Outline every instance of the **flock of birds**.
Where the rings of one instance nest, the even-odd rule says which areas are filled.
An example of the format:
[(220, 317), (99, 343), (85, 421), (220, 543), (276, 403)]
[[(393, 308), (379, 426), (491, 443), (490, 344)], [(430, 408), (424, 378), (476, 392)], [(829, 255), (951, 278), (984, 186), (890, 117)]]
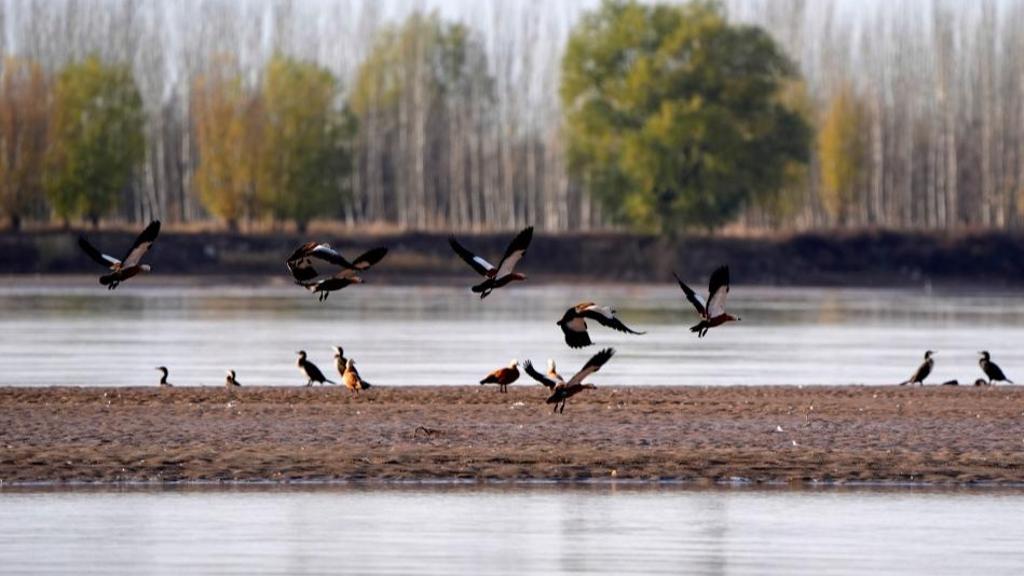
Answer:
[[(350, 261), (328, 244), (312, 241), (297, 248), (285, 261), (295, 283), (316, 294), (321, 303), (333, 292), (364, 282), (359, 274), (367, 272), (388, 254), (387, 247), (373, 248)], [(527, 252), (533, 236), (533, 227), (526, 227), (514, 237), (496, 266), (463, 246), (453, 235), (448, 238), (451, 249), (483, 279), (470, 288), (483, 299), (496, 290), (528, 277), (515, 269)], [(109, 270), (98, 281), (112, 291), (122, 282), (152, 269), (141, 261), (159, 235), (160, 221), (152, 221), (138, 236), (124, 257), (119, 259), (102, 252), (83, 237), (79, 237), (79, 247), (93, 260)], [(700, 320), (689, 330), (702, 339), (709, 330), (740, 319), (725, 311), (730, 282), (729, 266), (720, 266), (711, 273), (707, 297), (699, 294), (673, 273), (686, 299), (696, 311)], [(583, 383), (587, 377), (596, 372), (616, 353), (613, 348), (605, 348), (590, 358), (578, 372), (566, 381), (557, 371), (554, 361), (549, 358), (547, 373), (541, 374), (528, 359), (521, 365), (529, 376), (550, 390), (546, 403), (554, 405), (553, 410), (562, 414), (567, 399), (596, 386)], [(562, 330), (566, 344), (575, 349), (592, 345), (587, 320), (623, 333), (641, 335), (645, 333), (630, 328), (617, 318), (614, 309), (591, 302), (582, 302), (568, 309), (556, 323)], [(371, 386), (361, 378), (352, 358), (345, 358), (343, 348), (334, 346), (335, 365), (343, 383), (354, 395)], [(512, 360), (508, 365), (493, 371), (481, 380), (480, 384), (497, 384), (501, 394), (520, 377), (518, 360)], [(329, 379), (300, 349), (296, 365), (307, 380), (305, 385), (337, 383)], [(988, 380), (978, 379), (976, 385), (1010, 381), (986, 351), (982, 351), (979, 363)], [(922, 364), (911, 378), (901, 384), (923, 384), (934, 367), (933, 351), (928, 350)], [(228, 388), (241, 387), (234, 370), (229, 370), (225, 382)], [(161, 366), (160, 386), (170, 386), (168, 368)], [(955, 380), (944, 384), (958, 385)]]

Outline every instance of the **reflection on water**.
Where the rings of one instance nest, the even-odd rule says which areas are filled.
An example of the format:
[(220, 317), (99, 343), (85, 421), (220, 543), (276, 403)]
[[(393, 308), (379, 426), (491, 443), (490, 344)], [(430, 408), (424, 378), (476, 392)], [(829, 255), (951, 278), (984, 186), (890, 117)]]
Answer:
[[(471, 384), (511, 359), (556, 359), (564, 372), (574, 370), (601, 346), (614, 345), (620, 354), (592, 379), (597, 385), (846, 384), (893, 384), (910, 376), (925, 349), (939, 350), (933, 382), (955, 379), (968, 383), (980, 376), (975, 351), (988, 349), (1010, 377), (1024, 378), (1024, 348), (1014, 343), (1024, 342), (1024, 295), (926, 295), (920, 291), (734, 288), (730, 309), (744, 321), (713, 331), (701, 341), (687, 331), (696, 318), (675, 286), (516, 286), (481, 301), (462, 288), (359, 286), (334, 295), (323, 305), (297, 287), (284, 285), (254, 286), (161, 287), (151, 277), (108, 294), (91, 279), (47, 284), (15, 282), (0, 286), (0, 385), (152, 385), (158, 378), (155, 365), (169, 365), (172, 383), (219, 385), (227, 368), (237, 369), (240, 382), (257, 385), (301, 385), (305, 381), (294, 367), (295, 351), (303, 348), (332, 377), (331, 345), (340, 344), (358, 361), (364, 378), (378, 385)], [(649, 334), (634, 337), (592, 326), (595, 346), (582, 352), (568, 349), (555, 322), (566, 308), (580, 300), (592, 300), (616, 307), (626, 323)]]
[(0, 565), (7, 574), (172, 574), (195, 573), (242, 574), (548, 574), (571, 573), (632, 574), (1020, 574), (1024, 559), (1020, 543), (1024, 537), (1024, 495), (1018, 492), (808, 491), (637, 489), (602, 486), (578, 489), (564, 487), (359, 489), (117, 492), (0, 492)]

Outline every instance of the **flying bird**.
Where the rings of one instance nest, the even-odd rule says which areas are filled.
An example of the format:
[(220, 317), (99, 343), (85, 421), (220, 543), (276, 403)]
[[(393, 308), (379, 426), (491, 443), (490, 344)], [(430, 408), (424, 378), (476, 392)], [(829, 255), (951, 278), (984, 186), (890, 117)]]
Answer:
[(453, 235), (449, 237), (449, 243), (454, 251), (479, 274), (485, 278), (482, 282), (472, 287), (473, 293), (480, 293), (481, 300), (489, 295), (495, 289), (500, 288), (514, 281), (522, 281), (527, 279), (525, 275), (514, 271), (517, 264), (524, 256), (532, 239), (533, 227), (531, 226), (521, 231), (510, 243), (497, 267), (493, 265), (483, 258), (474, 254), (460, 244)]
[(980, 353), (979, 365), (987, 377), (990, 385), (993, 381), (1000, 382), (1007, 382), (1013, 385), (1014, 381), (1008, 379), (1000, 367), (990, 360), (990, 355), (988, 351), (981, 351)]
[(923, 385), (925, 380), (930, 374), (934, 366), (934, 359), (931, 357), (936, 353), (928, 349), (924, 355), (924, 361), (910, 378), (899, 385), (916, 384)]
[(228, 370), (227, 375), (225, 381), (225, 386), (230, 389), (240, 387), (241, 385), (236, 378), (236, 374), (234, 370)]
[(615, 311), (608, 307), (603, 307), (591, 302), (585, 302), (568, 309), (557, 323), (562, 329), (566, 344), (572, 348), (581, 348), (592, 344), (587, 329), (586, 319), (593, 319), (602, 325), (624, 333), (640, 335), (645, 333), (632, 330), (615, 317)]
[(160, 366), (155, 369), (159, 371), (163, 374), (162, 375), (159, 382), (159, 386), (164, 387), (174, 387), (168, 380), (169, 373), (168, 369), (164, 366)]
[(307, 356), (304, 350), (297, 351), (298, 357), (296, 364), (298, 368), (307, 378), (306, 386), (312, 386), (314, 382), (321, 384), (328, 383), (335, 384), (335, 382), (326, 378), (320, 369), (310, 361), (307, 360)]
[(372, 385), (362, 379), (357, 369), (356, 369), (354, 360), (350, 358), (347, 359), (345, 369), (343, 375), (343, 383), (352, 393), (357, 394), (362, 390), (369, 389)]
[(525, 371), (529, 375), (535, 380), (551, 390), (557, 386), (566, 384), (561, 375), (556, 370), (554, 359), (548, 359), (548, 370), (546, 374), (542, 374), (533, 367), (532, 362), (528, 360), (524, 362), (523, 366)]
[(492, 372), (479, 382), (482, 385), (492, 383), (498, 384), (500, 393), (507, 393), (507, 386), (515, 381), (519, 378), (518, 361), (513, 359), (507, 367), (500, 368)]
[(110, 273), (100, 277), (99, 282), (110, 290), (116, 289), (120, 283), (141, 273), (148, 273), (152, 268), (147, 264), (141, 264), (142, 259), (154, 242), (159, 234), (160, 228), (160, 221), (152, 221), (135, 240), (125, 256), (121, 260), (100, 251), (89, 242), (84, 236), (80, 236), (78, 242), (79, 246), (92, 260), (109, 269)]
[(553, 404), (553, 412), (564, 413), (565, 404), (567, 400), (586, 389), (596, 389), (595, 385), (582, 383), (586, 378), (600, 369), (615, 353), (614, 348), (606, 348), (594, 355), (568, 382), (560, 383), (553, 387), (552, 393), (546, 400), (546, 404)]
[(689, 331), (697, 333), (698, 337), (704, 337), (710, 328), (716, 327), (731, 321), (739, 321), (739, 318), (726, 313), (725, 304), (729, 291), (729, 266), (721, 266), (712, 273), (710, 280), (707, 302), (686, 284), (673, 272), (674, 276), (689, 302), (693, 305), (701, 319), (699, 323), (691, 327)]
[[(376, 247), (362, 254), (352, 261), (347, 260), (343, 255), (328, 244), (310, 241), (297, 248), (287, 260), (286, 265), (296, 283), (319, 296), (319, 301), (324, 302), (331, 292), (340, 290), (350, 285), (364, 283), (358, 273), (369, 269), (381, 261), (389, 250), (385, 247)], [(321, 275), (314, 265), (314, 258), (321, 261), (340, 268), (339, 272), (329, 275)]]

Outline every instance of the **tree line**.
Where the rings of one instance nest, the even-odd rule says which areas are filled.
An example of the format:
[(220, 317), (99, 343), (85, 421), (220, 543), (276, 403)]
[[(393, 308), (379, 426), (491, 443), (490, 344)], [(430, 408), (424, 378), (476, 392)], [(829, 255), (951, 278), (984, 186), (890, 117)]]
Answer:
[(687, 229), (784, 230), (868, 226), (898, 229), (1019, 228), (1024, 222), (1024, 58), (1024, 3), (930, 1), (913, 11), (801, 0), (740, 0), (649, 5), (632, 2), (492, 3), (455, 13), (392, 2), (302, 2), (267, 0), (239, 4), (197, 0), (172, 5), (151, 0), (98, 3), (10, 1), (0, 7), (5, 50), (0, 78), (0, 214), (16, 228), (26, 221), (64, 223), (161, 219), (173, 223), (215, 223), (232, 229), (307, 225), (315, 218), (406, 229), (499, 230), (529, 224), (551, 231), (624, 228), (671, 233)]

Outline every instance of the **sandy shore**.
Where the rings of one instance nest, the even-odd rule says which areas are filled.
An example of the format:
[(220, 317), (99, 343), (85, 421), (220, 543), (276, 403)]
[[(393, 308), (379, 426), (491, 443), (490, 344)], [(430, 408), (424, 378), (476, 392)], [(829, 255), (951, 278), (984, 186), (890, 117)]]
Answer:
[(353, 399), (341, 388), (251, 388), (232, 394), (221, 388), (130, 389), (0, 388), (0, 481), (6, 485), (31, 482), (387, 480), (536, 480), (631, 479), (711, 482), (739, 478), (762, 482), (909, 482), (959, 484), (980, 482), (998, 484), (1024, 483), (1024, 387), (964, 388), (818, 387), (604, 388), (571, 400), (564, 415), (552, 415), (539, 386), (512, 386), (507, 396), (490, 387), (379, 388)]

